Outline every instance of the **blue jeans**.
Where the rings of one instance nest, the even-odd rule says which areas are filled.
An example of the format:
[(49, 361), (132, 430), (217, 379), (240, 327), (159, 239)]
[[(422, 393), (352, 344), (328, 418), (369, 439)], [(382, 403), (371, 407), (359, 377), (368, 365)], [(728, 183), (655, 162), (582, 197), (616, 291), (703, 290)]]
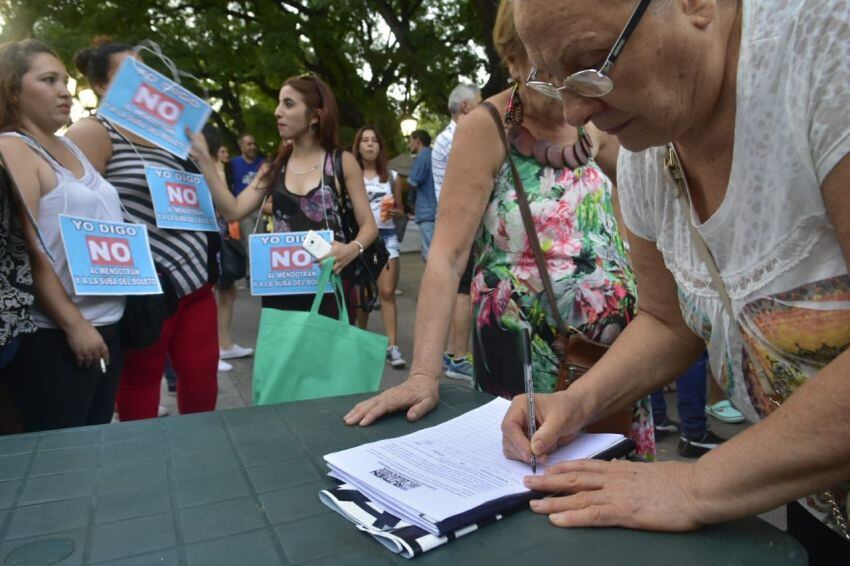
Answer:
[(428, 255), (433, 237), (435, 226), (435, 221), (417, 221), (421, 237), (421, 252), (423, 260), (427, 262)]
[[(704, 352), (698, 360), (682, 375), (677, 380), (677, 407), (681, 423), (681, 434), (689, 439), (698, 440), (707, 432), (707, 419), (705, 413), (707, 377), (707, 352)], [(663, 423), (667, 418), (667, 405), (662, 391), (656, 391), (651, 396), (654, 423)]]

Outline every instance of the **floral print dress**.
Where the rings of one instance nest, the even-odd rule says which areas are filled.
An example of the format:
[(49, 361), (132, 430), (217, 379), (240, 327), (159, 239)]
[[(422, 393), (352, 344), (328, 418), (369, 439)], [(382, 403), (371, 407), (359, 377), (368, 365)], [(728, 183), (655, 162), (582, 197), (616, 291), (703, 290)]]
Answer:
[[(536, 160), (511, 152), (527, 195), (532, 214), (564, 323), (575, 327), (594, 340), (611, 344), (634, 316), (637, 302), (635, 282), (618, 229), (611, 198), (611, 182), (593, 161), (574, 170), (543, 167)], [(524, 391), (519, 345), (519, 328), (528, 327), (532, 334), (533, 381), (536, 392), (547, 393), (555, 391), (560, 358), (553, 349), (557, 331), (521, 217), (510, 167), (506, 161), (496, 180), (474, 248), (476, 262), (471, 291), (475, 324), (473, 350), (476, 385), (484, 391), (509, 398)], [(654, 459), (655, 445), (650, 400), (646, 398), (635, 404), (631, 436), (637, 445), (639, 456)]]

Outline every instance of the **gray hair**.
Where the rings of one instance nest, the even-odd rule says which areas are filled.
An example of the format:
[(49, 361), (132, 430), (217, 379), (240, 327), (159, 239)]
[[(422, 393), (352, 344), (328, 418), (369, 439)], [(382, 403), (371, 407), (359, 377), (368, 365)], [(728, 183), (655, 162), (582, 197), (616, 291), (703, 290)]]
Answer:
[(448, 109), (452, 116), (455, 116), (460, 113), (463, 103), (467, 101), (474, 101), (480, 94), (479, 90), (475, 85), (461, 83), (453, 89), (449, 96), (448, 103)]

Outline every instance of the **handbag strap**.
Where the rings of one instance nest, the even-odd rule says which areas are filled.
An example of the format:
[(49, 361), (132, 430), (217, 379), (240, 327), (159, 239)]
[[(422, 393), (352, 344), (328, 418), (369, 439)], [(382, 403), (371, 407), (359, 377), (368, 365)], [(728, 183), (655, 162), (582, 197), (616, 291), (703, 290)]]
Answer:
[(521, 216), (528, 238), (528, 242), (533, 254), (538, 271), (558, 330), (561, 335), (566, 336), (570, 334), (579, 333), (576, 329), (566, 326), (559, 311), (551, 279), (541, 247), (528, 200), (522, 181), (511, 154), (511, 150), (499, 112), (490, 102), (483, 102), (482, 106), (486, 108), (495, 122), (506, 152), (506, 159), (511, 170)]
[(706, 266), (712, 281), (714, 289), (719, 295), (722, 303), (732, 321), (736, 321), (732, 304), (731, 298), (720, 274), (719, 269), (713, 255), (704, 239), (692, 221), (695, 214), (688, 184), (677, 153), (671, 142), (667, 147), (667, 155), (664, 165), (677, 186), (677, 196), (688, 217), (687, 224), (698, 254)]
[[(667, 147), (667, 154), (664, 165), (677, 186), (677, 197), (688, 215), (687, 223), (698, 254), (707, 267), (715, 289), (718, 293), (730, 319), (737, 324), (730, 295), (720, 275), (719, 269), (713, 255), (704, 239), (695, 226), (693, 220), (695, 214), (688, 184), (678, 155), (673, 144), (669, 143)], [(826, 489), (820, 493), (826, 499), (835, 520), (839, 536), (850, 542), (850, 530), (843, 514), (831, 489)], [(770, 400), (778, 405), (777, 401), (769, 397)]]
[(317, 283), (317, 289), (310, 312), (315, 316), (318, 312), (325, 294), (325, 289), (328, 283), (331, 281), (338, 309), (339, 319), (341, 324), (348, 325), (347, 308), (345, 297), (344, 289), (339, 275), (333, 273), (334, 258), (327, 258), (321, 263), (322, 268)]

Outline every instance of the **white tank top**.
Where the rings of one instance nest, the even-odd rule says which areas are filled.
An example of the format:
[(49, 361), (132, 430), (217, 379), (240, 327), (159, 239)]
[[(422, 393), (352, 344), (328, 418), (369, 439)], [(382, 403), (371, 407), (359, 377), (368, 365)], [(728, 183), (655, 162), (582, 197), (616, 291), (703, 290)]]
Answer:
[[(71, 275), (63, 245), (59, 224), (59, 213), (105, 221), (119, 222), (124, 221), (117, 190), (97, 172), (75, 144), (66, 138), (59, 138), (81, 164), (84, 170), (83, 176), (79, 179), (70, 171), (58, 163), (37, 144), (25, 136), (13, 132), (0, 135), (14, 137), (22, 140), (51, 166), (57, 177), (57, 186), (40, 199), (37, 215), (38, 226), (42, 236), (42, 245), (48, 249), (52, 268), (57, 275), (70, 299), (82, 313), (83, 317), (96, 327), (116, 323), (123, 315), (125, 298), (110, 296), (77, 296), (74, 292)], [(40, 328), (56, 328), (54, 321), (43, 311), (36, 306), (33, 310), (33, 319)]]

